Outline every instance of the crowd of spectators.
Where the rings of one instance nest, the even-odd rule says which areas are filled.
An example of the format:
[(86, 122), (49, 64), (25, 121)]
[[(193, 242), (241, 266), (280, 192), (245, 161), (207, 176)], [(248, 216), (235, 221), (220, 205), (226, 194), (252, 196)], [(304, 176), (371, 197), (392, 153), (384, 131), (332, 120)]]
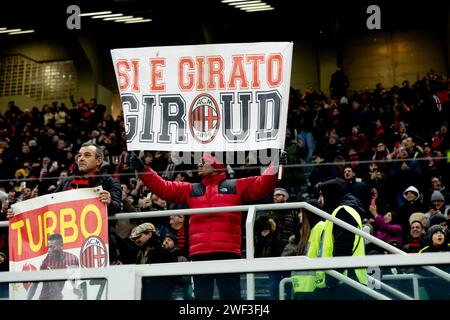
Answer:
[[(431, 70), (421, 79), (412, 84), (406, 80), (400, 85), (385, 89), (382, 83), (375, 84), (375, 89), (348, 91), (349, 81), (339, 69), (333, 76), (329, 95), (310, 86), (304, 91), (292, 88), (290, 92), (285, 149), (288, 155), (288, 163), (278, 186), (284, 188), (290, 201), (302, 201), (317, 197), (315, 185), (331, 178), (340, 177), (346, 181), (349, 192), (356, 196), (364, 206), (363, 218), (374, 234), (410, 252), (417, 252), (427, 244), (416, 239), (417, 229), (421, 226), (421, 237), (434, 224), (447, 225), (450, 196), (450, 178), (447, 158), (450, 153), (450, 137), (448, 131), (450, 111), (448, 78)], [(57, 102), (42, 107), (22, 108), (9, 101), (6, 111), (0, 115), (0, 195), (1, 207), (0, 220), (6, 220), (6, 210), (13, 203), (53, 192), (64, 179), (75, 172), (75, 153), (85, 141), (96, 143), (104, 150), (105, 158), (101, 173), (112, 175), (122, 183), (124, 212), (173, 209), (184, 208), (179, 205), (171, 204), (151, 193), (128, 167), (123, 115), (112, 118), (105, 106), (97, 103), (95, 99), (75, 101), (73, 97), (69, 107)], [(186, 252), (188, 230), (170, 228), (177, 216), (169, 218), (150, 218), (121, 221), (116, 224), (116, 233), (121, 238), (120, 249), (123, 263), (133, 263), (138, 250), (128, 238), (132, 230), (139, 223), (150, 222), (154, 224), (162, 241), (167, 233), (179, 247), (181, 253)], [(176, 152), (142, 151), (140, 156), (166, 180), (199, 182), (195, 164), (177, 163)], [(236, 178), (260, 174), (259, 163), (252, 153), (246, 153), (245, 164), (231, 164), (227, 167), (229, 176)], [(7, 252), (7, 229), (0, 228), (0, 252)], [(417, 213), (423, 213), (424, 220), (409, 218)], [(390, 234), (392, 228), (396, 234)]]
[[(368, 89), (345, 92), (349, 81), (339, 69), (332, 78), (331, 87), (340, 89), (328, 98), (321, 92), (309, 87), (304, 94), (297, 90), (292, 90), (287, 124), (291, 134), (290, 140), (294, 140), (303, 149), (303, 154), (310, 154), (314, 167), (302, 166), (307, 177), (305, 198), (314, 193), (314, 187), (319, 183), (334, 177), (341, 177), (347, 182), (348, 190), (360, 200), (366, 211), (364, 218), (369, 230), (375, 235), (392, 244), (408, 251), (411, 234), (411, 223), (419, 220), (423, 224), (422, 237), (420, 247), (426, 246), (430, 239), (426, 235), (426, 230), (437, 223), (447, 227), (449, 202), (448, 186), (450, 182), (448, 159), (450, 148), (448, 130), (450, 106), (449, 101), (449, 81), (446, 76), (438, 75), (431, 69), (424, 77), (411, 85), (407, 80), (403, 81), (401, 87), (395, 86), (386, 90), (381, 83), (376, 84), (374, 91)], [(409, 218), (417, 213), (424, 213), (424, 220)], [(298, 185), (290, 185), (290, 190), (298, 194)], [(309, 163), (307, 156), (299, 159), (301, 163)], [(379, 249), (372, 253), (381, 253)]]

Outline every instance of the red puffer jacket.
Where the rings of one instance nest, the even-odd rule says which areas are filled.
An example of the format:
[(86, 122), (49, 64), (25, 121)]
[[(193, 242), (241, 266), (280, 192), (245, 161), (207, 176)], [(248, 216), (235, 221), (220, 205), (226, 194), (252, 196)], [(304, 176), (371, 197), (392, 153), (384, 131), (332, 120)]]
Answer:
[[(157, 175), (151, 168), (147, 168), (140, 176), (145, 185), (153, 192), (166, 201), (173, 203), (186, 204), (191, 208), (201, 208), (240, 205), (244, 202), (259, 200), (270, 194), (276, 186), (277, 178), (273, 167), (269, 166), (261, 176), (237, 179), (226, 179), (226, 174), (223, 172), (217, 175), (203, 177), (202, 183), (192, 183), (166, 181)], [(191, 215), (189, 221), (189, 254), (191, 258), (196, 255), (217, 252), (227, 252), (241, 255), (241, 212), (225, 212), (223, 213)]]

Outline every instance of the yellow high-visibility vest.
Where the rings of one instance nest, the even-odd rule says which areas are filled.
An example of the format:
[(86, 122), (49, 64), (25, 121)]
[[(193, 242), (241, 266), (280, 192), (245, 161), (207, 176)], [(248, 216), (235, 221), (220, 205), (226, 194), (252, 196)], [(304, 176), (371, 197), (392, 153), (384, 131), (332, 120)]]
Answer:
[[(298, 293), (301, 292), (314, 292), (316, 288), (321, 288), (325, 287), (325, 273), (322, 271), (315, 271), (296, 271), (292, 272), (291, 277), (292, 284), (294, 292)], [(318, 257), (322, 233), (325, 225), (325, 221), (319, 221), (311, 230), (306, 250), (305, 255), (310, 258), (314, 258)]]
[[(328, 219), (325, 223), (324, 229), (322, 237), (321, 250), (321, 257), (333, 257), (334, 244), (333, 229), (334, 223)], [(361, 236), (355, 234), (352, 256), (365, 256), (365, 251), (364, 242)], [(362, 223), (361, 218), (359, 214), (356, 210), (351, 207), (346, 205), (343, 205), (336, 208), (331, 215), (335, 217), (338, 211), (343, 208), (354, 218), (357, 223), (360, 230), (362, 229)], [(367, 268), (355, 268), (355, 273), (360, 283), (367, 285)], [(347, 270), (345, 270), (343, 275), (347, 275)]]

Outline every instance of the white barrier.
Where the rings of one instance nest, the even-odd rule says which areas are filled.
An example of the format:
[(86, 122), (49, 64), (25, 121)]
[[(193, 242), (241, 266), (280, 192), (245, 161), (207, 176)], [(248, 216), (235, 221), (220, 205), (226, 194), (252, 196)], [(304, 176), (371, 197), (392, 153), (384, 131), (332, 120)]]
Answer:
[[(255, 300), (254, 272), (325, 270), (345, 268), (403, 266), (419, 265), (445, 280), (450, 281), (450, 274), (432, 266), (438, 264), (450, 264), (450, 253), (408, 254), (352, 226), (305, 202), (290, 203), (191, 209), (141, 212), (133, 213), (122, 213), (109, 217), (110, 220), (178, 215), (204, 214), (231, 211), (235, 212), (248, 211), (246, 223), (246, 259), (230, 260), (174, 263), (141, 265), (129, 265), (115, 266), (99, 269), (83, 269), (77, 271), (80, 279), (103, 278), (107, 280), (107, 299), (140, 299), (141, 278), (148, 276), (160, 276), (231, 273), (247, 273), (247, 300)], [(395, 255), (377, 255), (361, 257), (340, 257), (311, 259), (303, 256), (291, 257), (261, 258), (254, 259), (254, 241), (253, 226), (257, 210), (274, 210), (295, 209), (304, 208), (368, 240)], [(11, 272), (0, 273), (0, 282), (19, 282), (53, 280), (70, 279), (66, 270), (53, 270), (49, 271)], [(0, 222), (0, 227), (8, 226), (8, 221)]]

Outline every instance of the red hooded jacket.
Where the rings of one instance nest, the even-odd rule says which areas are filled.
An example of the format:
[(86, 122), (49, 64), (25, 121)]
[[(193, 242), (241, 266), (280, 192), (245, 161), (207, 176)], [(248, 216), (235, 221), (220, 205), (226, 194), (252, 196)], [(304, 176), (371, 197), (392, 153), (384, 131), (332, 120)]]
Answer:
[[(244, 202), (256, 201), (265, 197), (272, 193), (277, 183), (277, 176), (271, 164), (261, 176), (257, 176), (238, 179), (226, 179), (226, 173), (222, 172), (216, 175), (203, 176), (202, 183), (190, 183), (175, 181), (167, 181), (157, 175), (151, 168), (147, 167), (140, 177), (146, 186), (158, 196), (171, 203), (187, 204), (189, 208), (202, 208), (228, 206), (240, 205)], [(191, 215), (189, 221), (189, 254), (191, 258), (196, 255), (217, 252), (226, 252), (241, 255), (241, 212), (225, 212), (224, 213), (204, 214)]]

